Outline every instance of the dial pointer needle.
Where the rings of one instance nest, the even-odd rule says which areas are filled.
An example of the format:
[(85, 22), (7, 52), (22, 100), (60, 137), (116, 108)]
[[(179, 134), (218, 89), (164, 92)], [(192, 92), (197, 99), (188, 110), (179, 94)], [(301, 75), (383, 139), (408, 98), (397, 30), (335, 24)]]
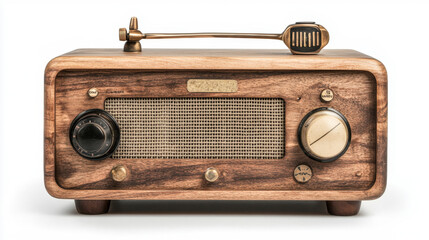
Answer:
[(311, 142), (310, 147), (312, 145), (324, 137), (332, 131), (338, 126), (341, 124), (339, 123), (323, 135), (317, 139), (312, 143)]

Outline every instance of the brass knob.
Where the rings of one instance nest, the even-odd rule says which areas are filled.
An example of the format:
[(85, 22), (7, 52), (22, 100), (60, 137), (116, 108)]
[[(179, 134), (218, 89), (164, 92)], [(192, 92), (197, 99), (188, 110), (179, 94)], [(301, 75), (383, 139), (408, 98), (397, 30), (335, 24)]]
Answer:
[(211, 167), (206, 170), (205, 175), (204, 175), (206, 180), (209, 182), (215, 182), (219, 177), (219, 173), (216, 169)]
[(132, 17), (130, 21), (129, 28), (131, 30), (138, 30), (138, 22), (137, 17)]
[(125, 28), (120, 28), (119, 31), (119, 37), (120, 41), (126, 41), (127, 39), (127, 29)]
[(125, 167), (121, 165), (114, 167), (111, 171), (111, 176), (113, 180), (117, 182), (121, 182), (124, 181), (127, 176), (127, 171)]
[(317, 161), (324, 162), (330, 162), (335, 160), (342, 156), (347, 150), (350, 144), (351, 138), (351, 131), (350, 126), (346, 118), (339, 112), (331, 108), (320, 108), (314, 110), (305, 116), (300, 125), (299, 130), (300, 144), (307, 156)]
[(126, 29), (127, 28), (120, 28), (119, 31), (119, 39), (122, 41), (127, 41), (124, 46), (124, 51), (127, 52), (141, 52), (141, 45), (139, 41), (144, 38), (145, 38), (144, 34), (139, 31), (138, 28), (138, 22), (136, 17), (132, 17), (130, 22), (129, 29), (128, 33)]

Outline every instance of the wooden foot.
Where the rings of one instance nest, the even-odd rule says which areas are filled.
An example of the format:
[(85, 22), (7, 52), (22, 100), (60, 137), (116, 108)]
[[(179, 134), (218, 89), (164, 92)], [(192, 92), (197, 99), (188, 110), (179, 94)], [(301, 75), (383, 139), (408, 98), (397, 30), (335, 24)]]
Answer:
[(358, 214), (361, 205), (361, 201), (327, 201), (326, 203), (328, 212), (332, 215), (343, 216), (350, 216)]
[(109, 209), (110, 205), (110, 200), (75, 200), (75, 204), (77, 211), (81, 214), (86, 214), (93, 215), (107, 213)]

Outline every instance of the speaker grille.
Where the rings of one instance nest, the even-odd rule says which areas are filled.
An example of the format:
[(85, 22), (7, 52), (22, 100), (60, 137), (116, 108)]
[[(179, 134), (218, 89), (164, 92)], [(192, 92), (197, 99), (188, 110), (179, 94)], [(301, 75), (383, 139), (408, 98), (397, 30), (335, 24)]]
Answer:
[(170, 159), (279, 159), (285, 156), (284, 142), (285, 138), (285, 103), (282, 99), (262, 98), (108, 98), (105, 102), (105, 108), (118, 122), (121, 132), (121, 141), (112, 158), (147, 158)]

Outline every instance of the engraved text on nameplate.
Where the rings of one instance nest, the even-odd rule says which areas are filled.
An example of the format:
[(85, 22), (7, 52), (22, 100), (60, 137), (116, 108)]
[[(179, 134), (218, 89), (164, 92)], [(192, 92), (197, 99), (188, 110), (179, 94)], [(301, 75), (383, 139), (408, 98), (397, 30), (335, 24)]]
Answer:
[(236, 80), (214, 79), (189, 79), (187, 83), (187, 90), (190, 92), (221, 92), (219, 93), (237, 92), (238, 90), (238, 85)]

